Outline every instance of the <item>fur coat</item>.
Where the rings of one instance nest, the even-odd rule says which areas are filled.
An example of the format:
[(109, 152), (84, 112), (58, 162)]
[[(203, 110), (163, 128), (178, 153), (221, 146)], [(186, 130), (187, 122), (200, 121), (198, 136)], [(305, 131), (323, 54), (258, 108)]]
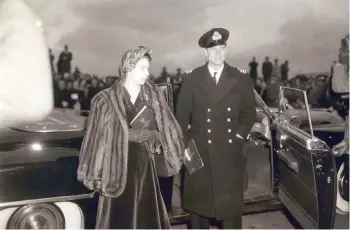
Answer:
[[(83, 141), (80, 153), (79, 164), (77, 172), (78, 180), (84, 183), (88, 189), (100, 191), (104, 196), (111, 197), (117, 197), (122, 194), (127, 180), (128, 150), (130, 135), (129, 126), (127, 122), (123, 98), (123, 85), (121, 81), (117, 81), (111, 87), (100, 92), (92, 100), (92, 104), (86, 134)], [(147, 81), (141, 88), (145, 93), (145, 101), (153, 110), (155, 114), (160, 135), (162, 139), (162, 146), (168, 169), (170, 175), (175, 175), (182, 168), (184, 148), (183, 136), (181, 129), (174, 116), (165, 99), (162, 91), (152, 83)]]

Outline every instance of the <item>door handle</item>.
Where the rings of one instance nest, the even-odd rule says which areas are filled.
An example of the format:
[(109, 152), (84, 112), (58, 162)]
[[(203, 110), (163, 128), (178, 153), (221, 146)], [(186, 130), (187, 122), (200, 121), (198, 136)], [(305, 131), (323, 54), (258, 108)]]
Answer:
[(279, 157), (289, 168), (298, 173), (299, 171), (298, 163), (294, 156), (285, 149), (280, 149), (282, 150), (277, 150), (277, 154)]

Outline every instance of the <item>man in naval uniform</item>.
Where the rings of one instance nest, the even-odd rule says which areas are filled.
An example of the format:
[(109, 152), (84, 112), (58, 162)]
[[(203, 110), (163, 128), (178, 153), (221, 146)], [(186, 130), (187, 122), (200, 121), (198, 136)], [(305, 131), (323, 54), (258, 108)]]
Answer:
[(245, 158), (243, 154), (243, 145), (247, 138), (254, 123), (256, 115), (255, 106), (255, 99), (251, 79), (246, 72), (235, 67), (228, 65), (225, 61), (227, 50), (226, 42), (230, 32), (222, 28), (214, 28), (203, 35), (199, 40), (199, 46), (203, 48), (208, 61), (205, 65), (195, 69), (184, 77), (177, 104), (176, 116), (182, 128), (186, 142), (194, 139), (204, 164), (204, 166), (192, 175), (184, 174), (183, 208), (192, 213), (192, 228), (208, 229), (210, 219), (216, 219), (222, 224), (222, 228), (242, 228), (242, 216), (244, 205), (244, 184)]

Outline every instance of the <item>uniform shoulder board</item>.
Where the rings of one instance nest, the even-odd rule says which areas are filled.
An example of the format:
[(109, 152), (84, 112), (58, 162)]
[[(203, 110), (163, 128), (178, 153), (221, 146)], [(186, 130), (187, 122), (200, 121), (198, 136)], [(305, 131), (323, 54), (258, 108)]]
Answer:
[(248, 72), (246, 70), (242, 69), (236, 67), (241, 73), (246, 74)]
[(188, 74), (192, 72), (192, 70), (187, 70), (186, 69), (185, 74)]

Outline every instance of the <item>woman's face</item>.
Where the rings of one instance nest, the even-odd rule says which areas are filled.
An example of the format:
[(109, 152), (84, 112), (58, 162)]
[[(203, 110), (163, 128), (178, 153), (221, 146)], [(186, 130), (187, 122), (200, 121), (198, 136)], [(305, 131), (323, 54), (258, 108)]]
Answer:
[(143, 57), (145, 58), (140, 59), (133, 70), (127, 73), (127, 77), (126, 75), (127, 81), (128, 81), (138, 85), (143, 85), (146, 81), (149, 75), (149, 71), (150, 63), (148, 58), (147, 57)]

